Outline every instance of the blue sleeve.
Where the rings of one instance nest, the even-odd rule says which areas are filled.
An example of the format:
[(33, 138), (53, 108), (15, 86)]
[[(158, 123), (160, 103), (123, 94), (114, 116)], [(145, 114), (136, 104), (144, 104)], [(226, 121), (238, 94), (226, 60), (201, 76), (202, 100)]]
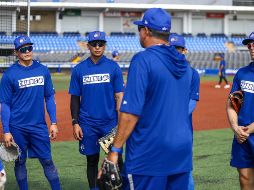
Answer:
[(197, 71), (196, 70), (192, 68), (192, 74), (193, 72), (192, 77), (191, 86), (190, 99), (197, 100), (195, 101), (199, 101), (200, 87), (200, 77)]
[(45, 92), (44, 96), (47, 97), (48, 97), (55, 94), (55, 92), (51, 78), (50, 72), (49, 72), (48, 68), (46, 68), (45, 83), (45, 90), (44, 94)]
[(3, 132), (5, 133), (9, 133), (10, 132), (9, 128), (10, 116), (10, 108), (7, 104), (3, 103), (1, 103), (1, 120), (3, 128)]
[(2, 161), (0, 159), (0, 170), (1, 172), (4, 168)]
[(192, 114), (192, 113), (194, 110), (196, 106), (197, 101), (196, 100), (190, 99), (189, 106), (189, 115)]
[[(148, 70), (147, 65), (144, 59), (143, 60), (139, 53), (138, 55), (134, 56), (130, 64), (129, 72), (128, 73), (128, 77), (123, 99), (120, 110), (121, 112), (125, 112), (130, 113), (135, 115), (139, 115), (143, 112), (142, 111), (146, 97), (146, 93), (148, 84)], [(138, 80), (137, 78), (138, 75)]]
[(123, 92), (124, 90), (124, 84), (122, 72), (119, 66), (117, 65), (115, 72), (114, 79), (114, 84), (113, 82), (114, 88), (114, 92), (116, 93)]
[(12, 88), (12, 83), (8, 76), (5, 74), (3, 74), (3, 76), (1, 80), (0, 91), (0, 102), (3, 103), (4, 103), (10, 106), (12, 102), (13, 91)]
[(46, 108), (50, 118), (52, 124), (53, 123), (57, 123), (56, 114), (56, 105), (54, 95), (53, 95), (46, 97)]
[(80, 81), (79, 75), (77, 69), (77, 65), (73, 70), (71, 75), (71, 79), (69, 89), (69, 94), (77, 96), (81, 96)]
[(232, 88), (230, 93), (240, 90), (241, 90), (240, 83), (239, 78), (238, 80), (239, 71), (238, 71), (235, 76), (233, 80)]

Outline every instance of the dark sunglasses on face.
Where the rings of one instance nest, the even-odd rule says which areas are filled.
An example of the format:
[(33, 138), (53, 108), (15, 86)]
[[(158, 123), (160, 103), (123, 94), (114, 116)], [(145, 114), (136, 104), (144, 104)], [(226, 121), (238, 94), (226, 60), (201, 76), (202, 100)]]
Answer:
[(254, 48), (254, 42), (249, 43), (247, 45), (247, 47), (250, 51), (250, 49)]
[(138, 25), (138, 31), (140, 32), (142, 28), (146, 28), (144, 26)]
[(91, 41), (93, 42), (89, 42), (89, 46), (90, 45), (93, 47), (97, 47), (97, 46), (101, 47), (105, 46), (105, 43), (107, 42), (103, 41)]
[(26, 53), (27, 51), (30, 52), (33, 50), (33, 46), (26, 46), (21, 48), (18, 50), (18, 51), (22, 53)]

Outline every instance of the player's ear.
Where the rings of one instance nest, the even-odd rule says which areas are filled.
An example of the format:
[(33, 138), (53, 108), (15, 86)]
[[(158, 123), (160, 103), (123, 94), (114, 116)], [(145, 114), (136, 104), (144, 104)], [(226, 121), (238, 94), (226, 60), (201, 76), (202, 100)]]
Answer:
[(148, 29), (150, 28), (145, 27), (145, 32), (146, 36), (152, 36), (152, 34), (150, 30)]
[(86, 45), (88, 50), (92, 49), (91, 48), (88, 42)]

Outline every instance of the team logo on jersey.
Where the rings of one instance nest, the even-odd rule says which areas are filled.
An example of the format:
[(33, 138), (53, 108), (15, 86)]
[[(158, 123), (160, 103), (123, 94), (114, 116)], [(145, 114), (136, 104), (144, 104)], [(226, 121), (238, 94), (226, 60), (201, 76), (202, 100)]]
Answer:
[(42, 76), (38, 76), (34, 77), (26, 78), (18, 80), (19, 86), (19, 88), (25, 88), (29, 87), (38, 86), (44, 85), (44, 77)]
[(83, 76), (83, 85), (91, 84), (102, 83), (106, 83), (110, 82), (110, 75), (107, 73), (103, 74), (101, 74), (87, 75)]
[(251, 92), (249, 93), (254, 93), (254, 82), (249, 81), (241, 80), (241, 85), (240, 83), (242, 91)]
[(86, 150), (85, 149), (85, 148), (84, 144), (81, 144), (80, 149), (82, 151)]

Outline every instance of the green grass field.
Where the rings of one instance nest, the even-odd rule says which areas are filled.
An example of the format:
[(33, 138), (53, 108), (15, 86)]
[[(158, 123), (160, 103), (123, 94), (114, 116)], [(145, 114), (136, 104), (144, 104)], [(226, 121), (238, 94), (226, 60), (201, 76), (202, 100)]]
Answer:
[[(236, 169), (229, 167), (232, 133), (229, 129), (224, 129), (222, 130), (200, 131), (194, 133), (194, 175), (196, 190), (238, 190), (239, 188), (238, 178)], [(78, 142), (57, 142), (52, 144), (52, 148), (53, 158), (58, 169), (63, 190), (89, 190), (86, 178), (86, 162), (85, 157), (81, 156), (78, 151)], [(29, 159), (27, 162), (28, 173), (29, 177), (29, 187), (33, 190), (49, 190), (50, 188), (43, 174), (43, 171), (37, 159)], [(18, 189), (15, 180), (13, 169), (13, 163), (5, 164), (8, 176), (7, 190), (14, 190)], [(104, 153), (100, 155), (103, 157)]]
[[(193, 172), (196, 186), (196, 190), (239, 190), (238, 175), (236, 169), (230, 167), (229, 164), (230, 159), (231, 143), (233, 134), (229, 128), (220, 130), (198, 131), (194, 132), (194, 170)], [(86, 177), (86, 161), (85, 157), (81, 156), (78, 151), (78, 142), (56, 142), (52, 144), (52, 152), (54, 161), (58, 169), (63, 190), (88, 190), (88, 183)], [(42, 168), (37, 159), (29, 159), (27, 162), (28, 173), (29, 189), (34, 190), (49, 190), (50, 188), (47, 181), (44, 176)], [(57, 91), (62, 90), (68, 90), (69, 84), (70, 76), (64, 76), (53, 73), (52, 77), (54, 85)], [(18, 190), (15, 180), (13, 168), (14, 163), (5, 163), (8, 179), (6, 190)], [(206, 76), (201, 77), (201, 81), (217, 81), (219, 77)], [(231, 82), (233, 77), (228, 77)], [(103, 157), (103, 153), (101, 157)]]

